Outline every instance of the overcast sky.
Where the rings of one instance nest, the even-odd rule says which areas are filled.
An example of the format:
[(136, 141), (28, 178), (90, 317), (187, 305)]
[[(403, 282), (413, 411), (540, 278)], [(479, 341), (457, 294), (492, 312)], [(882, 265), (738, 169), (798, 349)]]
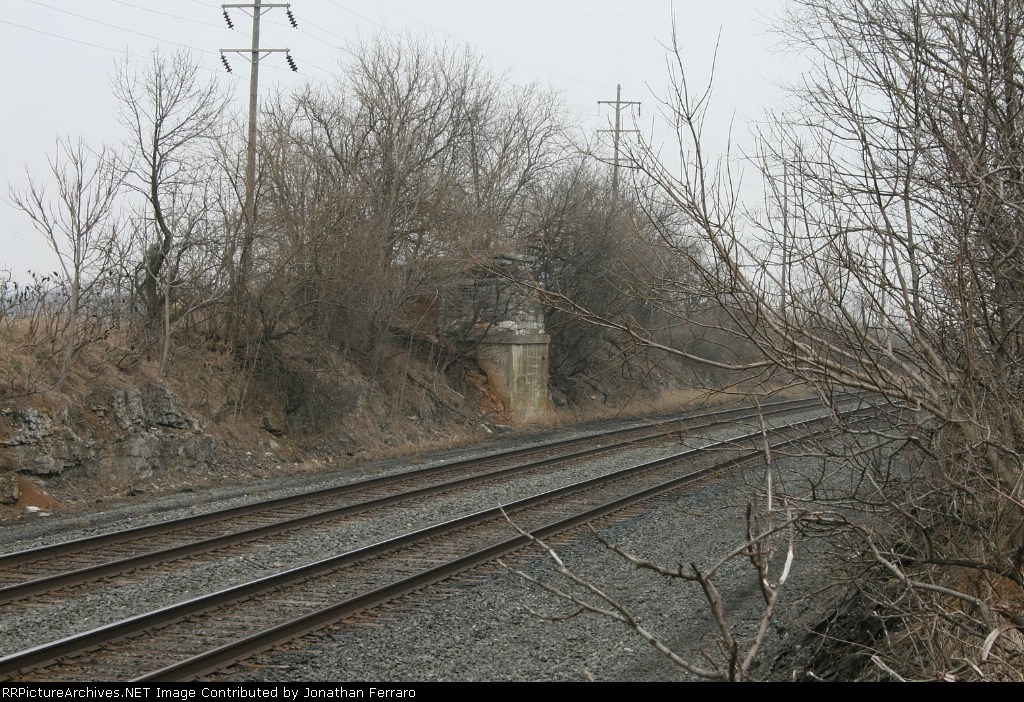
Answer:
[[(385, 32), (469, 45), (497, 72), (520, 84), (535, 82), (560, 92), (586, 126), (594, 130), (606, 128), (613, 112), (597, 101), (615, 99), (616, 84), (621, 84), (623, 100), (642, 100), (640, 123), (648, 123), (667, 80), (664, 45), (670, 41), (673, 7), (687, 68), (695, 78), (705, 81), (720, 34), (715, 80), (715, 148), (724, 149), (726, 126), (731, 120), (734, 141), (742, 148), (752, 123), (782, 98), (777, 81), (793, 74), (784, 57), (771, 50), (775, 40), (765, 31), (784, 0), (353, 0), (293, 0), (291, 7), (299, 29), (292, 29), (282, 9), (266, 13), (260, 39), (264, 47), (289, 48), (300, 70), (297, 74), (288, 70), (283, 56), (270, 56), (261, 62), (261, 89), (292, 90), (306, 81), (330, 82), (354, 47)], [(227, 75), (220, 63), (219, 49), (248, 47), (251, 21), (241, 10), (230, 10), (235, 29), (228, 29), (221, 14), (221, 4), (212, 0), (3, 0), (0, 16), (0, 69), (5, 93), (0, 118), (0, 267), (21, 276), (26, 269), (53, 270), (53, 258), (25, 216), (14, 210), (7, 198), (9, 186), (22, 187), (28, 171), (45, 183), (46, 159), (59, 135), (81, 136), (89, 145), (115, 144), (123, 140), (108, 82), (115, 65), (122, 60), (145, 60), (155, 48), (167, 53), (184, 46), (243, 103), (247, 94), (248, 66), (240, 56), (230, 56), (235, 72)]]

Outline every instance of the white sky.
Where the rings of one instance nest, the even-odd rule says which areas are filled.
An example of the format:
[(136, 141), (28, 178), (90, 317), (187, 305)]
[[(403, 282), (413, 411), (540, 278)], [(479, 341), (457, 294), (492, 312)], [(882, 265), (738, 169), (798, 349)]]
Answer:
[[(657, 105), (651, 90), (661, 93), (667, 79), (664, 44), (670, 42), (673, 7), (688, 70), (697, 82), (706, 80), (718, 37), (721, 32), (715, 76), (713, 149), (724, 149), (727, 126), (732, 120), (733, 139), (740, 147), (749, 142), (750, 123), (782, 98), (777, 81), (794, 72), (784, 57), (771, 51), (774, 41), (765, 30), (783, 0), (300, 0), (290, 3), (300, 29), (291, 28), (282, 9), (265, 14), (260, 40), (264, 47), (289, 48), (300, 69), (297, 75), (288, 70), (282, 54), (261, 61), (261, 90), (294, 88), (306, 81), (329, 81), (348, 51), (358, 42), (386, 32), (467, 44), (498, 72), (517, 83), (535, 82), (562, 92), (583, 122), (594, 130), (606, 128), (613, 111), (598, 100), (614, 100), (617, 82), (622, 84), (623, 99), (643, 101), (640, 123), (649, 124)], [(167, 54), (184, 45), (234, 93), (241, 107), (247, 94), (248, 66), (240, 56), (230, 56), (234, 74), (223, 72), (218, 49), (248, 47), (251, 21), (241, 10), (231, 10), (235, 30), (228, 30), (215, 0), (2, 0), (0, 19), (0, 69), (5, 95), (0, 113), (0, 266), (21, 278), (26, 270), (53, 270), (54, 258), (25, 216), (8, 203), (8, 187), (23, 187), (27, 170), (45, 183), (46, 159), (58, 136), (83, 137), (89, 145), (117, 144), (124, 136), (116, 121), (117, 106), (109, 91), (109, 78), (116, 64), (125, 58), (144, 60), (158, 47)]]

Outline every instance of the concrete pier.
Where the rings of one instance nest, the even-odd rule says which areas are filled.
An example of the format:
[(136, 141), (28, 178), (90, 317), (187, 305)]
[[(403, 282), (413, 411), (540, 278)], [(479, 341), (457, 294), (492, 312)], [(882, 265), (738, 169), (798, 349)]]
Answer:
[(480, 276), (474, 282), (460, 286), (458, 294), (446, 301), (444, 317), (446, 330), (475, 344), (478, 361), (494, 394), (502, 403), (510, 421), (518, 423), (539, 418), (549, 407), (548, 387), (549, 337), (545, 332), (543, 307), (531, 293), (529, 272), (533, 259), (523, 256), (504, 255), (494, 258), (490, 266), (482, 267)]
[(548, 358), (550, 337), (543, 333), (517, 334), (503, 332), (485, 337), (480, 343), (477, 352), (479, 365), (486, 374), (490, 385), (496, 396), (501, 399), (512, 420), (518, 422), (528, 421), (542, 416), (548, 407)]

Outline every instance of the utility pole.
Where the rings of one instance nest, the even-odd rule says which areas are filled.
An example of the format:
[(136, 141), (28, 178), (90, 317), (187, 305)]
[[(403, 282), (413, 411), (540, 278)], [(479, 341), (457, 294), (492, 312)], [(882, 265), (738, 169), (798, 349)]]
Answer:
[(247, 153), (246, 165), (244, 215), (246, 220), (245, 234), (242, 244), (239, 264), (240, 270), (238, 279), (242, 284), (246, 281), (252, 265), (252, 248), (255, 236), (255, 222), (256, 216), (255, 195), (258, 101), (259, 63), (264, 56), (274, 53), (285, 53), (288, 64), (293, 71), (298, 70), (288, 48), (260, 48), (260, 24), (263, 14), (272, 9), (284, 8), (293, 28), (297, 28), (297, 23), (292, 14), (289, 3), (264, 3), (260, 0), (255, 0), (249, 3), (234, 3), (222, 5), (223, 16), (229, 28), (234, 28), (227, 9), (240, 9), (250, 13), (252, 17), (251, 48), (246, 49), (220, 49), (221, 59), (226, 69), (231, 73), (231, 67), (224, 55), (226, 53), (236, 53), (248, 58), (251, 67), (250, 74)]
[(622, 101), (621, 96), (621, 84), (617, 84), (617, 92), (615, 101), (598, 101), (598, 105), (605, 104), (614, 105), (615, 111), (615, 125), (613, 130), (598, 130), (604, 133), (613, 132), (614, 153), (613, 168), (613, 178), (612, 182), (614, 198), (618, 199), (618, 176), (620, 161), (620, 135), (623, 131), (628, 132), (638, 132), (638, 130), (623, 130), (621, 127), (621, 111), (631, 105), (640, 105), (640, 101)]
[(781, 314), (787, 315), (786, 309), (788, 288), (791, 284), (790, 275), (791, 257), (790, 246), (788, 202), (789, 198), (788, 191), (789, 172), (788, 165), (788, 158), (784, 158), (783, 163), (783, 210), (782, 214), (783, 222), (782, 274), (781, 279), (782, 285)]

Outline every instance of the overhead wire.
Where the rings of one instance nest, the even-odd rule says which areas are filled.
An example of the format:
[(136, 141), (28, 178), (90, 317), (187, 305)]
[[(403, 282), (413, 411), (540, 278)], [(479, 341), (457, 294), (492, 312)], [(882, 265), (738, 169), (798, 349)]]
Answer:
[(65, 36), (12, 22), (4, 19), (0, 19), (1, 23), (21, 29), (54, 38), (123, 55), (127, 55), (138, 58), (147, 58), (144, 56), (120, 49), (101, 45), (70, 37)]
[(141, 32), (116, 25), (61, 8), (51, 6), (38, 0), (25, 0), (26, 2), (58, 12), (72, 16), (97, 24), (158, 41), (164, 43), (205, 53), (212, 54), (218, 53), (195, 47)]
[[(213, 56), (220, 57), (220, 52), (185, 44), (136, 30), (100, 20), (72, 11), (50, 5), (39, 0), (24, 0), (38, 6), (90, 22), (173, 46)], [(139, 58), (146, 58), (142, 55), (95, 44), (29, 27), (4, 20), (6, 24), (65, 40), (98, 48), (124, 55), (129, 55)], [(222, 25), (206, 23), (201, 21), (148, 9), (119, 0), (112, 0), (117, 3), (135, 7), (139, 9), (219, 28)], [(271, 65), (266, 65), (268, 69), (290, 73), (290, 68)], [(221, 70), (199, 67), (205, 71), (220, 74)], [(327, 73), (330, 71), (308, 63), (304, 63)], [(197, 3), (208, 7), (204, 3)]]
[[(610, 85), (573, 77), (511, 57), (484, 47), (478, 47), (484, 51), (505, 60), (570, 81), (603, 89), (610, 89), (614, 87)], [(474, 43), (445, 30), (438, 28), (403, 11), (392, 7), (378, 0), (373, 0), (375, 4), (424, 26), (431, 30), (445, 35), (457, 41), (468, 44)], [(331, 0), (334, 5), (339, 4)]]
[[(117, 48), (79, 39), (21, 24), (0, 18), (1, 23), (23, 30), (60, 40), (108, 52), (117, 56), (134, 58), (146, 60), (152, 57), (131, 51), (126, 48)], [(197, 66), (198, 69), (212, 74), (220, 75), (222, 71), (217, 70), (203, 66)], [(195, 51), (195, 47), (179, 44), (175, 45)], [(141, 34), (132, 30), (120, 29), (132, 33)], [(232, 81), (237, 84), (238, 78), (233, 76)], [(42, 3), (34, 3), (44, 6)]]
[(110, 0), (108, 1), (154, 14), (173, 18), (192, 23), (220, 29), (224, 25), (217, 23), (213, 23), (182, 16), (157, 10), (122, 0)]
[[(220, 52), (185, 44), (101, 20), (37, 0), (24, 0), (31, 4), (107, 27), (170, 45), (219, 57)], [(345, 54), (353, 55), (352, 42), (332, 32), (317, 26), (318, 30), (332, 37), (341, 44), (336, 44), (300, 28), (298, 30), (307, 36)], [(544, 72), (562, 79), (603, 88), (607, 86), (551, 71), (481, 47), (476, 47), (500, 58)], [(144, 11), (206, 26), (217, 27), (221, 25), (148, 8), (123, 0), (112, 0), (112, 2)], [(474, 44), (445, 30), (437, 28), (406, 13), (379, 2), (382, 7), (403, 16), (432, 30), (468, 45)], [(384, 32), (395, 33), (387, 26), (355, 11), (334, 0), (327, 0), (335, 7), (356, 17)], [(309, 66), (327, 76), (334, 75), (334, 71), (300, 58), (301, 66)], [(50, 33), (54, 37), (87, 45), (91, 43)], [(594, 107), (575, 104), (576, 108), (590, 114), (594, 113)], [(11, 25), (45, 34), (44, 30), (37, 30), (6, 21)], [(214, 10), (215, 6), (199, 0), (192, 2)], [(270, 70), (288, 71), (289, 68), (267, 65)], [(283, 27), (289, 26), (270, 20), (264, 20), (271, 24)], [(92, 46), (115, 52), (111, 47)]]
[[(117, 30), (181, 48), (220, 58), (220, 52), (185, 44), (94, 18), (87, 15), (51, 5), (40, 0), (24, 0), (31, 4)], [(354, 55), (353, 41), (313, 24), (314, 29), (331, 37), (336, 41), (327, 40), (300, 27), (298, 31), (310, 38), (344, 54)], [(15, 23), (8, 20), (0, 20), (6, 24), (37, 33), (119, 54), (142, 58), (142, 55), (65, 36)], [(562, 74), (477, 46), (477, 48), (506, 60), (570, 81), (582, 84), (605, 88), (602, 84)], [(445, 30), (438, 28), (407, 13), (375, 0), (382, 7), (426, 27), (430, 30), (471, 46), (475, 44)], [(111, 0), (115, 3), (140, 10), (202, 25), (220, 28), (220, 25), (144, 7), (125, 0)], [(397, 33), (387, 26), (345, 6), (335, 0), (327, 0), (335, 7), (358, 18), (381, 31), (391, 34)], [(334, 76), (337, 72), (299, 57), (299, 65), (314, 69), (326, 77)], [(570, 103), (573, 108), (588, 116), (595, 116), (595, 107)], [(306, 74), (307, 79), (323, 84), (327, 82), (324, 78)], [(215, 5), (197, 0), (192, 1), (208, 9), (218, 9)], [(289, 72), (288, 67), (267, 65), (268, 69)], [(290, 29), (287, 25), (268, 19), (267, 23)], [(218, 69), (202, 68), (213, 73), (222, 73)]]
[[(543, 68), (480, 46), (476, 43), (436, 27), (402, 11), (398, 10), (378, 1), (373, 1), (384, 8), (402, 16), (427, 28), (434, 32), (442, 34), (458, 42), (513, 63), (537, 70), (562, 79), (603, 89), (614, 89), (611, 86), (569, 76)], [(330, 4), (370, 24), (383, 32), (394, 35), (398, 33), (391, 29), (384, 23), (375, 21), (357, 12), (346, 7), (336, 0), (327, 0)], [(596, 105), (582, 105), (578, 103), (570, 103), (576, 110), (582, 110), (585, 115), (592, 117), (597, 115)]]

